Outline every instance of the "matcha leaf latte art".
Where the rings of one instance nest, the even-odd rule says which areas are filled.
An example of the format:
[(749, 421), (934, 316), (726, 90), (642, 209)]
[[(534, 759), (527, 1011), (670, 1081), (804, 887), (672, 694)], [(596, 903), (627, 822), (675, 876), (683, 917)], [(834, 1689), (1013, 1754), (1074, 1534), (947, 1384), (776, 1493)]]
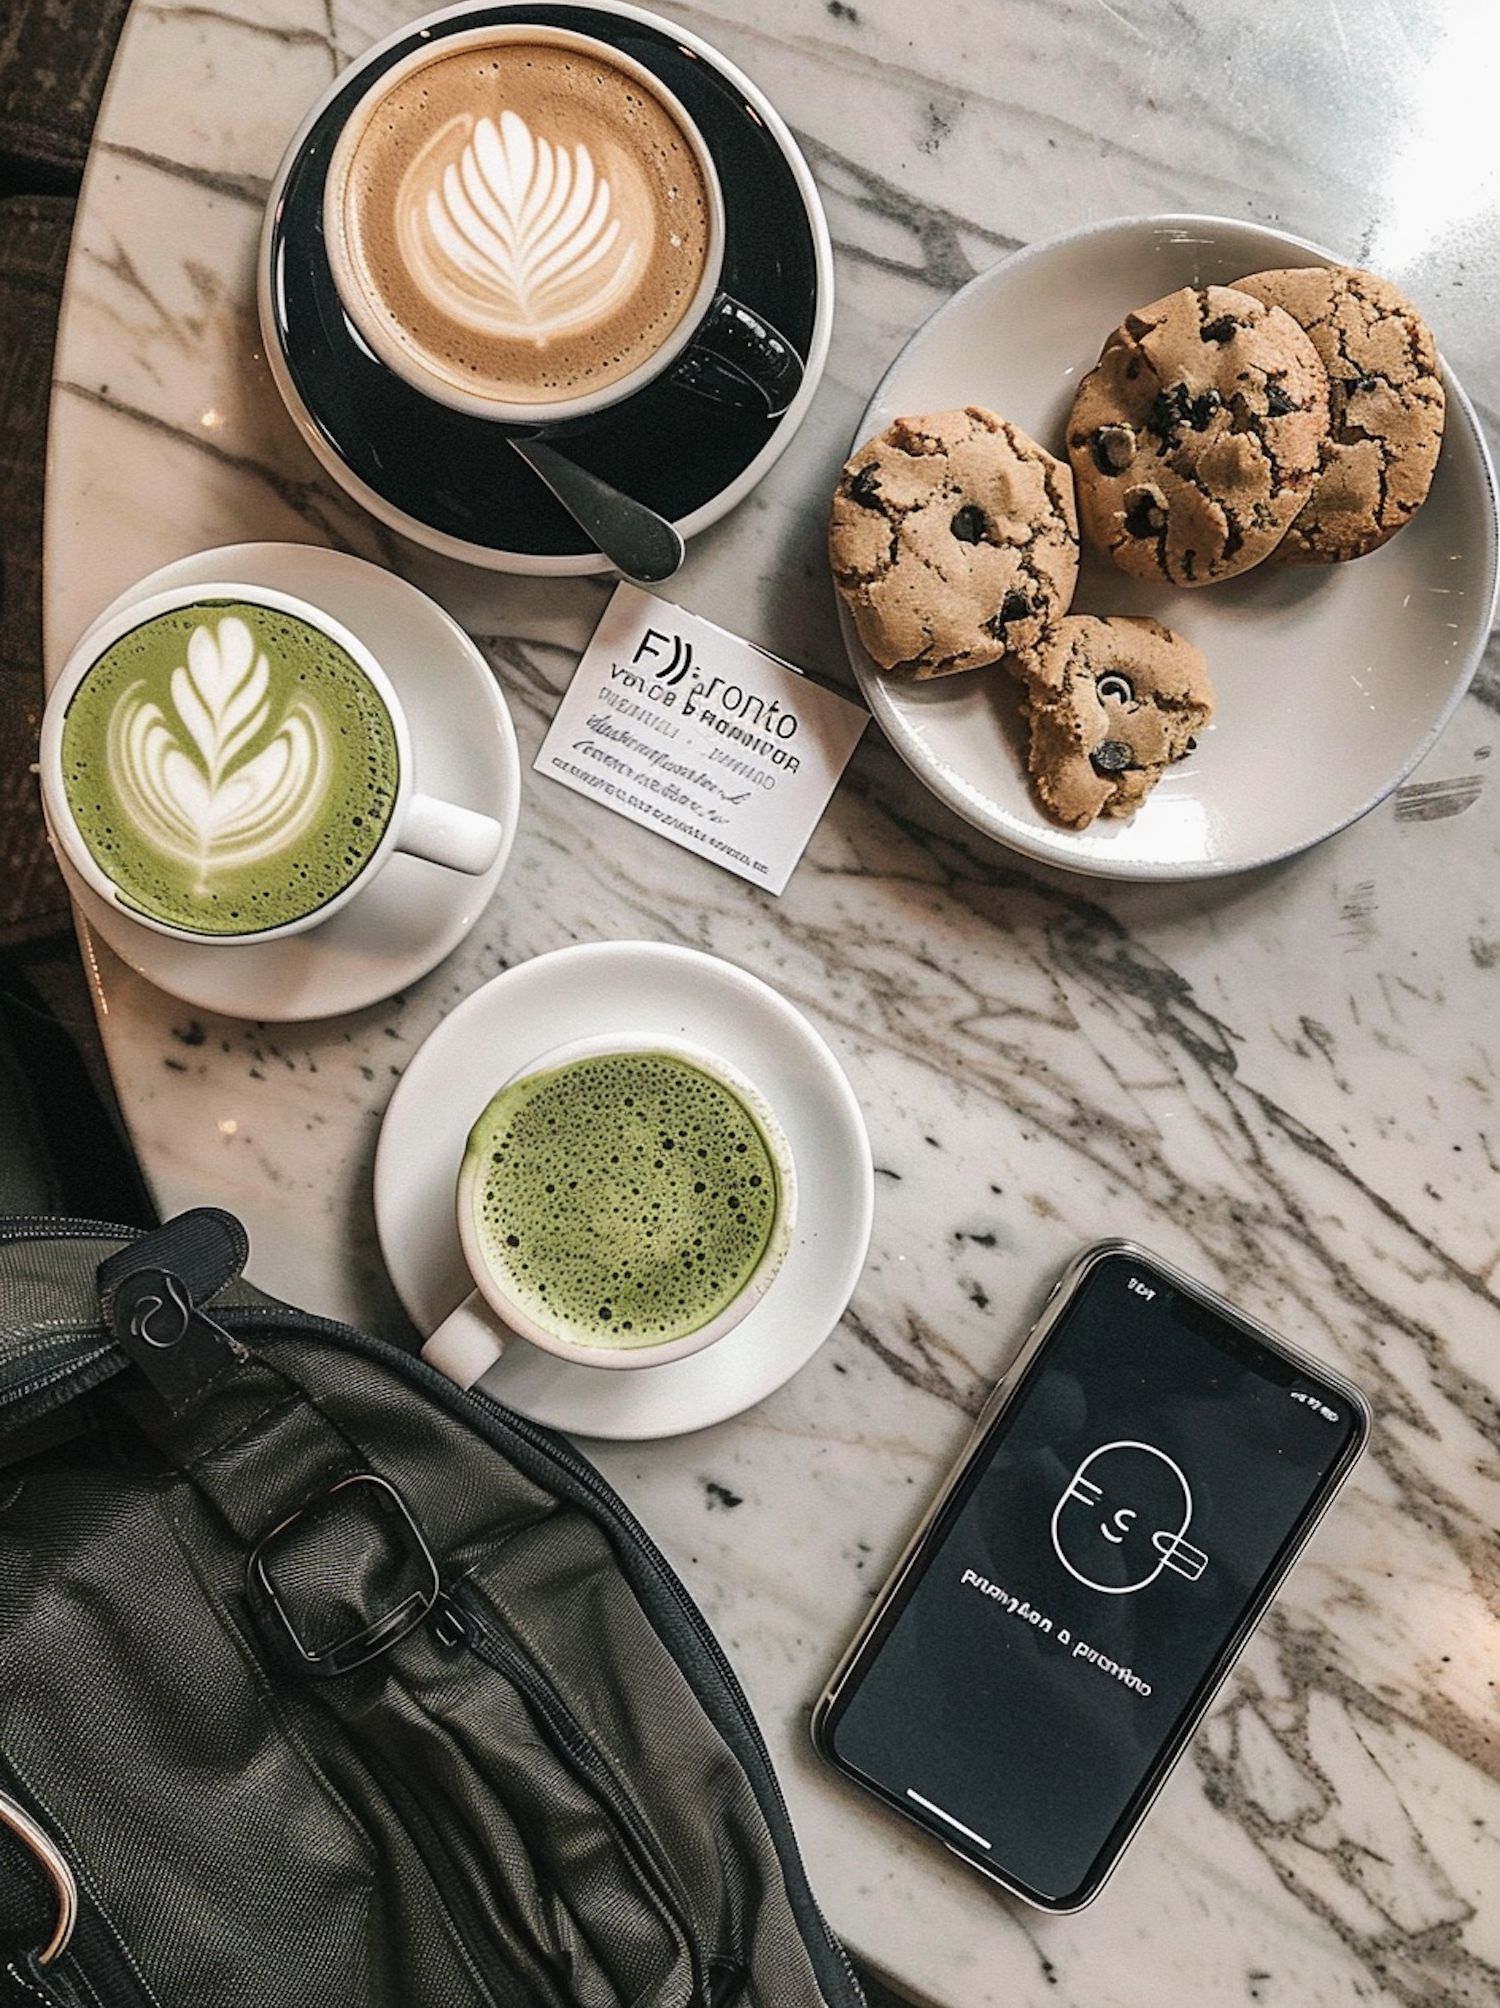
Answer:
[(344, 891), (378, 849), (396, 801), (400, 767), (396, 734), (384, 702), (358, 664), (332, 637), (282, 609), (248, 604), (199, 602), (150, 618), (107, 647), (69, 702), (62, 733), (62, 767), (68, 805), (90, 854), (128, 906), (172, 926), (213, 935), (253, 934), (301, 919)]
[(206, 897), (211, 879), (228, 867), (268, 856), (296, 841), (316, 817), (331, 781), (331, 757), (326, 729), (315, 708), (293, 699), (270, 735), (271, 675), (268, 660), (243, 620), (228, 614), (214, 627), (196, 626), (188, 643), (186, 665), (173, 669), (164, 706), (143, 679), (126, 690), (109, 721), (109, 765), (122, 806), (156, 849), (192, 872), (194, 894)]

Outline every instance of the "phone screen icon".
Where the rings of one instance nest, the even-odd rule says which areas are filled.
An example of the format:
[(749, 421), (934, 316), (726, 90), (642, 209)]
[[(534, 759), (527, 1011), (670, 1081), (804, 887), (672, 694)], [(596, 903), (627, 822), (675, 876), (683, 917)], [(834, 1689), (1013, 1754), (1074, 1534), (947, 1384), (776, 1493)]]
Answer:
[(1051, 1517), (1051, 1539), (1057, 1557), (1076, 1580), (1105, 1595), (1133, 1594), (1149, 1586), (1167, 1567), (1195, 1581), (1207, 1566), (1207, 1554), (1185, 1539), (1193, 1515), (1193, 1497), (1186, 1474), (1168, 1453), (1149, 1443), (1118, 1439), (1090, 1451), (1071, 1478)]

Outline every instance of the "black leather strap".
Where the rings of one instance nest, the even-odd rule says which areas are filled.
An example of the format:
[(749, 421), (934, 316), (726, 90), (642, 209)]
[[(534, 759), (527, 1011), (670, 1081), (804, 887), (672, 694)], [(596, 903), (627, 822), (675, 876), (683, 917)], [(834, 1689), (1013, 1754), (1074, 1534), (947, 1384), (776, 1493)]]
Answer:
[(248, 1250), (242, 1227), (232, 1216), (205, 1210), (181, 1217), (112, 1256), (99, 1269), (101, 1302), (117, 1341), (145, 1375), (116, 1383), (115, 1399), (218, 1513), (246, 1550), (249, 1602), (268, 1640), (289, 1664), (311, 1678), (333, 1678), (377, 1656), (431, 1611), (440, 1589), (436, 1563), (407, 1507), (388, 1482), (369, 1472), (357, 1447), (305, 1395), (203, 1308), (238, 1275)]
[(249, 1253), (249, 1238), (241, 1222), (232, 1214), (217, 1208), (197, 1208), (183, 1214), (136, 1239), (100, 1263), (97, 1273), (100, 1300), (106, 1323), (111, 1322), (115, 1300), (122, 1282), (137, 1270), (154, 1267), (171, 1272), (180, 1279), (195, 1306), (206, 1305), (243, 1272)]
[(129, 1359), (139, 1367), (158, 1394), (172, 1409), (185, 1409), (201, 1398), (206, 1389), (247, 1359), (246, 1349), (201, 1309), (241, 1274), (248, 1255), (248, 1238), (240, 1221), (219, 1209), (199, 1209), (182, 1215), (131, 1243), (100, 1264), (97, 1279), (103, 1320)]

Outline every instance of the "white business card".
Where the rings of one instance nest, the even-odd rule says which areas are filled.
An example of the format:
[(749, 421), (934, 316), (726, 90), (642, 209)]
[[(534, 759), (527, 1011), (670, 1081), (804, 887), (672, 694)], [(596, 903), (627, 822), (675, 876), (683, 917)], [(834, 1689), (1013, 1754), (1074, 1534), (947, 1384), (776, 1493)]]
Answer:
[(791, 666), (724, 629), (624, 582), (613, 593), (534, 761), (534, 769), (777, 895), (785, 888), (869, 719), (862, 706), (808, 679)]

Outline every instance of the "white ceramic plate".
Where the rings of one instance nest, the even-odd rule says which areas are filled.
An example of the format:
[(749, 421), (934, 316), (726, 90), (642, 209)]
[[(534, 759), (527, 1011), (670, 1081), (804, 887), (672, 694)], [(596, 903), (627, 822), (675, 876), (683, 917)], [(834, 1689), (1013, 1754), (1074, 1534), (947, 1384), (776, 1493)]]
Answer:
[[(1228, 583), (1188, 591), (1135, 581), (1086, 551), (1074, 612), (1149, 614), (1180, 630), (1205, 652), (1218, 699), (1215, 719), (1191, 757), (1168, 773), (1136, 816), (1069, 833), (1037, 809), (1024, 774), (1025, 735), (1014, 682), (1000, 667), (916, 684), (889, 677), (864, 653), (847, 613), (843, 623), (852, 664), (872, 710), (906, 764), (951, 808), (985, 833), (1028, 856), (1082, 872), (1141, 880), (1187, 879), (1240, 871), (1297, 852), (1351, 823), (1390, 793), (1430, 747), (1472, 679), (1494, 619), (1497, 583), (1496, 480), (1469, 400), (1449, 373), (1444, 448), (1428, 500), (1409, 525), (1383, 548), (1351, 564), (1303, 568), (1264, 565)], [(1185, 216), (1114, 220), (1032, 246), (972, 281), (914, 335), (881, 383), (859, 426), (858, 444), (900, 416), (976, 403), (998, 411), (1062, 457), (1066, 420), (1078, 383), (1126, 312), (1188, 284), (1226, 283), (1260, 269), (1334, 262), (1333, 254), (1273, 230), (1230, 220)]]
[(494, 1398), (537, 1421), (585, 1436), (625, 1440), (665, 1437), (701, 1428), (735, 1415), (774, 1392), (817, 1352), (846, 1309), (867, 1254), (873, 1215), (873, 1168), (863, 1118), (849, 1083), (825, 1042), (801, 1014), (761, 980), (713, 956), (669, 944), (610, 942), (575, 945), (518, 965), (468, 997), (439, 1025), (409, 1064), (388, 1107), (377, 1150), (374, 1191), (377, 1232), (398, 1295), (425, 1338), (465, 1299), (471, 1287), (457, 1236), (455, 1186), (468, 1132), (497, 1087), (546, 1051), (603, 1034), (672, 1038), (721, 1055), (758, 1085), (776, 1110), (791, 1146), (798, 1182), (798, 1216), (792, 1248), (766, 1295), (732, 1332), (703, 1352), (656, 1367), (608, 1372), (569, 1363), (516, 1340), (478, 1383)]
[(323, 607), (365, 641), (392, 679), (409, 719), (420, 787), (494, 816), (504, 826), (500, 851), (490, 871), (475, 878), (403, 855), (394, 855), (370, 888), (318, 928), (273, 942), (227, 946), (176, 941), (141, 925), (95, 894), (63, 865), (71, 894), (90, 925), (124, 962), (169, 994), (221, 1015), (270, 1022), (310, 1020), (366, 1008), (416, 981), (452, 951), (476, 923), (499, 883), (513, 843), (521, 799), (520, 755), (509, 710), (484, 657), (446, 612), (405, 580), (353, 556), (310, 545), (255, 542), (197, 553), (151, 574), (101, 612), (98, 620), (152, 592), (185, 583), (233, 580), (278, 588)]

